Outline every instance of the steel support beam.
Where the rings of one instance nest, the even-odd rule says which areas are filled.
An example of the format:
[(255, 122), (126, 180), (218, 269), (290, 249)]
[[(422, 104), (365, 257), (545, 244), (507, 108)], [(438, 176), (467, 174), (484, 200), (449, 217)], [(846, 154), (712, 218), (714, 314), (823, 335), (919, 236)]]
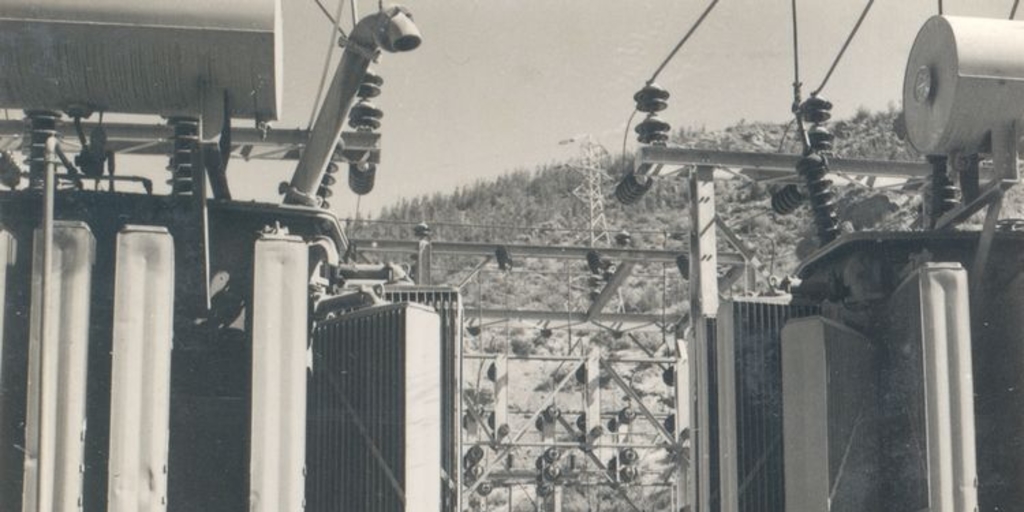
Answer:
[[(673, 166), (696, 165), (714, 167), (751, 169), (784, 175), (795, 175), (795, 168), (800, 156), (787, 154), (722, 151), (675, 147), (653, 146), (642, 146), (637, 151), (635, 159), (635, 168), (639, 169), (642, 165), (660, 164)], [(835, 172), (858, 176), (916, 178), (923, 178), (930, 175), (931, 169), (928, 164), (915, 162), (850, 159), (834, 157), (829, 159), (830, 169)]]
[(482, 323), (511, 321), (517, 323), (534, 323), (549, 322), (549, 328), (556, 329), (571, 326), (575, 329), (584, 328), (589, 324), (600, 330), (616, 330), (624, 332), (640, 331), (661, 332), (666, 325), (675, 325), (677, 317), (665, 317), (654, 314), (613, 313), (601, 314), (588, 321), (586, 312), (564, 312), (531, 310), (479, 309), (473, 306), (466, 306), (467, 317), (477, 319)]
[(712, 438), (718, 434), (710, 429), (710, 420), (715, 413), (710, 398), (714, 395), (709, 373), (714, 366), (715, 346), (715, 333), (714, 324), (719, 304), (719, 292), (717, 278), (717, 239), (714, 179), (714, 168), (703, 164), (690, 173), (690, 203), (691, 225), (690, 258), (690, 303), (693, 322), (693, 356), (690, 360), (692, 417), (691, 431), (692, 461), (696, 462), (694, 469), (694, 492), (687, 493), (692, 499), (692, 509), (696, 512), (711, 512), (710, 501), (713, 492), (711, 484), (712, 476)]
[[(432, 243), (434, 255), (477, 256), (493, 256), (499, 244), (505, 246), (513, 258), (579, 259), (584, 260), (590, 248), (581, 246), (512, 245), (506, 244), (433, 241)], [(675, 264), (676, 257), (686, 252), (686, 249), (670, 250), (601, 248), (601, 254), (617, 261), (633, 261), (649, 263), (668, 263)], [(405, 253), (412, 254), (417, 251), (418, 245), (416, 240), (372, 239), (354, 239), (357, 249), (363, 252), (388, 253)], [(718, 253), (718, 263), (724, 265), (744, 265), (745, 261), (742, 255), (735, 253)]]
[[(293, 129), (271, 130), (265, 133), (255, 128), (233, 127), (231, 131), (232, 144), (241, 151), (240, 156), (246, 160), (264, 158), (296, 160), (308, 139), (310, 131), (303, 129)], [(107, 147), (116, 153), (125, 152), (146, 155), (170, 155), (173, 128), (165, 124), (117, 123), (103, 122), (103, 127), (107, 135)], [(370, 162), (379, 162), (380, 134), (365, 132), (343, 132), (334, 155), (334, 160), (341, 160), (342, 152), (349, 149), (370, 152)], [(19, 120), (0, 120), (0, 139), (17, 140), (24, 136), (24, 121)], [(88, 133), (100, 124), (89, 122), (82, 122), (83, 132)], [(274, 153), (263, 152), (251, 153), (254, 148), (276, 148)]]
[(603, 288), (598, 296), (592, 303), (588, 309), (586, 316), (588, 321), (596, 319), (614, 296), (621, 286), (629, 276), (637, 263), (634, 261), (625, 261), (620, 264), (611, 278)]

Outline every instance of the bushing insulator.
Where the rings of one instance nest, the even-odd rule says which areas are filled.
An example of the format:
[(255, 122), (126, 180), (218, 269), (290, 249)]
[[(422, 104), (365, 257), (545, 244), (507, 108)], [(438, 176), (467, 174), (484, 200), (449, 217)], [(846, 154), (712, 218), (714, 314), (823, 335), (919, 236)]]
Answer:
[(507, 424), (502, 424), (496, 429), (495, 434), (498, 439), (502, 439), (506, 437), (510, 434), (510, 426)]
[(788, 184), (773, 193), (771, 197), (771, 206), (774, 212), (781, 215), (787, 215), (795, 211), (803, 202), (806, 198), (798, 186), (794, 184)]
[(364, 131), (370, 131), (379, 129), (381, 125), (380, 121), (384, 115), (382, 110), (368, 100), (360, 100), (357, 104), (352, 107), (349, 113), (349, 126), (357, 130)]
[(500, 270), (505, 271), (512, 271), (514, 264), (507, 246), (501, 245), (496, 247), (495, 253), (496, 259)]
[(656, 84), (652, 83), (645, 86), (634, 95), (637, 110), (641, 112), (650, 113), (659, 112), (665, 109), (668, 105), (667, 101), (670, 96), (670, 92)]
[(592, 249), (587, 251), (586, 256), (586, 261), (588, 270), (593, 274), (601, 274), (602, 270), (602, 257), (600, 253)]
[(663, 145), (668, 141), (671, 125), (661, 119), (654, 113), (650, 113), (642, 122), (638, 123), (634, 129), (638, 136), (637, 139), (641, 144), (650, 144)]
[(376, 164), (368, 163), (351, 163), (349, 166), (348, 181), (349, 187), (352, 192), (360, 196), (368, 194), (373, 190), (375, 184)]
[(548, 497), (554, 493), (554, 486), (548, 482), (544, 482), (537, 485), (537, 492), (538, 496), (543, 497)]
[(479, 486), (478, 484), (476, 491), (478, 495), (485, 497), (489, 495), (493, 492), (494, 486), (489, 482), (482, 482)]
[(830, 130), (823, 126), (815, 124), (807, 132), (809, 145), (812, 150), (822, 152), (832, 151), (834, 137)]
[(579, 415), (576, 419), (575, 424), (576, 426), (581, 432), (586, 433), (587, 431), (587, 421), (586, 414), (584, 413)]
[(676, 434), (675, 429), (675, 415), (670, 413), (665, 419), (663, 423), (664, 428), (670, 433), (674, 435)]
[(555, 447), (550, 447), (545, 450), (543, 457), (549, 464), (553, 464), (560, 460), (562, 456), (562, 452), (559, 448)]
[(381, 92), (381, 87), (383, 84), (383, 78), (370, 70), (367, 70), (360, 84), (356, 94), (358, 97), (367, 99), (377, 97)]
[(804, 177), (819, 238), (822, 244), (829, 243), (837, 237), (839, 230), (835, 202), (835, 195), (832, 189), (832, 182), (826, 178), (828, 170), (827, 160), (819, 154), (813, 153), (800, 159), (797, 165), (797, 172)]
[(495, 427), (495, 421), (496, 416), (494, 411), (490, 411), (488, 414), (487, 419), (487, 423), (489, 428), (493, 430)]
[(576, 381), (580, 384), (586, 384), (588, 380), (588, 371), (586, 365), (580, 365), (576, 370), (574, 374)]
[(492, 382), (496, 382), (497, 372), (497, 368), (495, 363), (491, 363), (488, 367), (486, 373), (487, 379)]
[(413, 231), (414, 235), (418, 238), (425, 238), (429, 237), (432, 233), (430, 226), (425, 222), (421, 222), (413, 227)]
[(613, 433), (618, 432), (619, 428), (619, 423), (617, 418), (610, 418), (607, 423), (607, 430)]
[(476, 419), (472, 415), (467, 413), (463, 415), (462, 420), (462, 424), (464, 429), (468, 429), (472, 427), (476, 423)]
[(617, 185), (615, 191), (615, 197), (621, 203), (627, 205), (633, 204), (640, 200), (651, 188), (654, 182), (653, 178), (647, 176), (642, 184), (634, 173), (627, 173)]
[(619, 466), (617, 457), (613, 457), (608, 460), (607, 467), (608, 471), (613, 475), (616, 475), (618, 472), (618, 468)]
[(676, 373), (675, 368), (670, 366), (670, 367), (664, 369), (662, 373), (662, 379), (666, 386), (674, 386), (676, 381)]
[(544, 420), (543, 416), (539, 416), (535, 421), (535, 428), (539, 431), (543, 432), (547, 424)]
[(0, 183), (6, 187), (12, 189), (16, 188), (21, 183), (21, 170), (18, 164), (10, 152), (5, 151), (0, 154)]
[(810, 96), (800, 107), (800, 112), (805, 122), (815, 124), (827, 122), (831, 117), (831, 110), (833, 106), (831, 102), (819, 96)]
[(561, 468), (557, 465), (552, 464), (545, 467), (541, 472), (543, 479), (548, 482), (557, 482), (561, 478), (562, 474)]
[(939, 218), (945, 213), (955, 208), (960, 204), (959, 195), (959, 189), (949, 177), (947, 166), (948, 157), (940, 155), (928, 155), (927, 160), (932, 167), (931, 182), (932, 210), (932, 216), (933, 222)]
[(478, 445), (473, 445), (468, 449), (466, 453), (466, 460), (472, 463), (467, 465), (474, 465), (479, 463), (483, 458), (485, 454), (483, 448)]
[(633, 483), (638, 479), (639, 475), (639, 471), (636, 467), (632, 466), (625, 466), (620, 469), (619, 474), (619, 478), (620, 482), (627, 483)]
[(683, 278), (688, 281), (690, 273), (690, 262), (688, 254), (680, 254), (675, 258), (675, 262), (678, 270)]
[(619, 423), (623, 425), (627, 425), (632, 423), (636, 418), (636, 414), (635, 410), (631, 407), (625, 407), (619, 411), (617, 418)]
[(465, 479), (470, 482), (474, 481), (482, 476), (484, 472), (484, 468), (480, 465), (475, 465), (466, 468), (464, 475)]
[(634, 448), (628, 447), (623, 449), (619, 453), (619, 460), (625, 465), (631, 465), (636, 463), (639, 459), (639, 454)]
[(546, 407), (543, 412), (541, 416), (545, 422), (549, 423), (553, 423), (557, 421), (561, 416), (561, 410), (557, 405), (551, 404)]
[(630, 233), (626, 231), (621, 231), (615, 235), (615, 241), (617, 245), (622, 247), (629, 246), (632, 242), (632, 237)]

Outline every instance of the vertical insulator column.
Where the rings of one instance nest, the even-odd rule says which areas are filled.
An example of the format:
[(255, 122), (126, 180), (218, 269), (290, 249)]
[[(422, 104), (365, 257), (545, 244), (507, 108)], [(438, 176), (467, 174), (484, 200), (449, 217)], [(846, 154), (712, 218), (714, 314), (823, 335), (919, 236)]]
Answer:
[(818, 96), (811, 96), (800, 107), (800, 114), (805, 122), (813, 124), (807, 131), (807, 154), (797, 163), (797, 171), (804, 178), (820, 242), (826, 244), (834, 240), (839, 232), (834, 193), (832, 189), (832, 181), (827, 178), (828, 168), (828, 157), (831, 155), (833, 136), (824, 125), (831, 117), (832, 103)]
[(927, 160), (932, 167), (931, 182), (931, 209), (929, 217), (933, 226), (943, 214), (959, 206), (959, 190), (950, 178), (947, 164), (948, 158), (942, 155), (928, 155)]
[[(383, 111), (368, 100), (380, 95), (383, 79), (369, 69), (357, 91), (358, 103), (349, 111), (349, 125), (359, 132), (372, 132), (380, 129)], [(367, 195), (373, 190), (375, 182), (376, 164), (365, 162), (355, 162), (350, 164), (348, 179), (350, 189), (358, 195)]]
[(29, 187), (38, 190), (43, 188), (46, 162), (46, 142), (51, 136), (59, 138), (57, 128), (60, 118), (60, 113), (44, 110), (31, 110), (25, 112), (26, 138), (27, 142), (25, 148), (30, 175)]
[(198, 120), (194, 118), (182, 117), (169, 118), (167, 123), (173, 127), (173, 151), (168, 169), (172, 174), (170, 181), (172, 195), (192, 195), (196, 189), (194, 180), (196, 173), (198, 144), (199, 140), (198, 126)]
[[(669, 138), (671, 126), (660, 118), (657, 113), (667, 108), (670, 94), (667, 90), (653, 83), (649, 83), (633, 96), (636, 103), (636, 111), (646, 113), (646, 118), (635, 127), (638, 142), (658, 146), (665, 146)], [(623, 204), (633, 204), (643, 197), (653, 184), (653, 179), (649, 176), (638, 177), (637, 172), (630, 172), (618, 184), (615, 191), (616, 198)]]

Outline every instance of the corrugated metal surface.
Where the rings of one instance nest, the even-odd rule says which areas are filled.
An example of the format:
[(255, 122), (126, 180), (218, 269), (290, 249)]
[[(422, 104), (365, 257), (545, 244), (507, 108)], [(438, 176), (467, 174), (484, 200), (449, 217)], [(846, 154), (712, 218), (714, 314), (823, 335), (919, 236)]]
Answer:
[(108, 512), (159, 512), (166, 509), (170, 394), (170, 380), (174, 287), (174, 249), (172, 236), (163, 227), (127, 226), (117, 236), (114, 295), (110, 433), (107, 505)]
[(255, 243), (252, 326), (252, 381), (249, 512), (297, 512), (303, 509), (307, 378), (308, 247), (301, 237), (282, 235), (264, 235)]
[[(55, 222), (53, 242), (54, 246), (47, 314), (48, 330), (52, 337), (43, 340), (40, 320), (42, 281), (42, 230), (35, 231), (33, 270), (27, 419), (25, 425), (25, 454), (23, 508), (24, 512), (66, 512), (79, 509), (81, 501), (86, 409), (86, 382), (92, 272), (95, 254), (95, 240), (88, 226), (82, 222)], [(39, 375), (40, 351), (45, 352), (45, 367)]]
[(724, 512), (776, 512), (782, 510), (784, 503), (783, 489), (781, 332), (787, 320), (816, 314), (818, 308), (809, 306), (796, 306), (752, 299), (724, 302), (719, 310), (715, 354), (708, 355), (716, 373), (717, 391), (715, 398), (718, 404), (714, 427), (718, 434), (709, 448), (717, 452), (720, 468), (712, 468), (712, 482), (718, 474), (721, 484), (710, 493), (712, 500), (719, 501)]
[(459, 363), (462, 345), (463, 305), (461, 295), (455, 288), (417, 286), (413, 287), (387, 287), (383, 298), (391, 302), (409, 302), (431, 306), (440, 315), (441, 341), (441, 408), (442, 414), (441, 465), (449, 482), (444, 487), (443, 511), (459, 511), (459, 478), (462, 473), (458, 431), (462, 417), (460, 394), (460, 367)]
[(370, 308), (341, 316), (316, 327), (313, 338), (313, 365), (308, 406), (307, 483), (307, 510), (314, 512), (353, 510), (365, 512), (438, 511), (441, 506), (441, 414), (439, 321), (437, 314), (417, 305), (397, 304)]
[(887, 393), (889, 411), (895, 419), (891, 430), (897, 437), (888, 441), (894, 461), (886, 465), (900, 472), (901, 481), (891, 491), (896, 503), (906, 502), (914, 510), (926, 508), (934, 512), (971, 512), (979, 506), (977, 497), (972, 358), (967, 272), (957, 263), (924, 264), (893, 293), (890, 307), (892, 324), (888, 333), (891, 355), (897, 364), (886, 387), (903, 393)]
[(235, 116), (276, 119), (280, 107), (281, 67), (281, 20), (279, 0), (184, 0), (172, 2), (140, 2), (132, 0), (95, 0), (87, 2), (68, 0), (5, 0), (0, 19), (0, 68), (21, 70), (0, 83), (0, 102), (4, 107), (63, 110), (73, 105), (87, 105), (101, 111), (169, 115), (198, 114), (202, 104), (199, 84), (210, 84), (209, 95), (218, 98), (226, 90)]
[(842, 325), (820, 317), (789, 321), (783, 331), (782, 364), (785, 377), (783, 381), (784, 398), (785, 510), (794, 512), (812, 510), (851, 511), (878, 510), (879, 454), (877, 378), (878, 374), (876, 351), (871, 342), (859, 333)]

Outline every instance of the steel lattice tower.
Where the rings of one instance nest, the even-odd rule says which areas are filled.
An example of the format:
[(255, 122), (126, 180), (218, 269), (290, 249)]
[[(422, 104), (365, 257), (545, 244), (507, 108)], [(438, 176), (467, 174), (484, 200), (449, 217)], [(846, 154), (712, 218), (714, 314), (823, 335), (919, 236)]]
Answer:
[(580, 156), (578, 161), (569, 168), (582, 177), (582, 183), (572, 190), (572, 195), (588, 206), (588, 219), (587, 226), (589, 246), (596, 247), (600, 241), (606, 245), (611, 245), (611, 239), (604, 211), (604, 196), (605, 184), (608, 180), (607, 174), (601, 167), (602, 159), (609, 157), (608, 151), (588, 135), (565, 140), (563, 144), (577, 142), (580, 148)]

